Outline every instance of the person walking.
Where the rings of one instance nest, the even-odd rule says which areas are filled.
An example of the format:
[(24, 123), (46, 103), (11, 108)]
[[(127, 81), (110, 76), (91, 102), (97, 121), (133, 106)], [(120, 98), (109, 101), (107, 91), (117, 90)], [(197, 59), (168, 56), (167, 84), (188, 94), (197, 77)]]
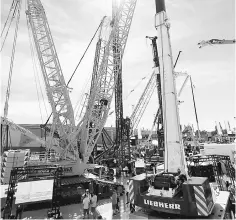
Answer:
[(16, 211), (16, 219), (22, 219), (23, 209), (23, 204), (22, 206), (21, 204), (17, 206)]
[(117, 212), (120, 212), (119, 205), (120, 202), (119, 195), (117, 192), (117, 203), (116, 208)]
[(116, 215), (117, 203), (117, 194), (115, 190), (114, 190), (111, 198), (112, 202), (112, 205), (113, 215)]
[(85, 194), (84, 198), (83, 199), (83, 206), (84, 218), (83, 216), (84, 220), (86, 217), (89, 218), (89, 206), (90, 202), (89, 195)]
[(97, 198), (96, 194), (92, 193), (91, 196), (91, 212), (94, 220), (95, 218), (96, 220), (96, 212), (97, 202)]

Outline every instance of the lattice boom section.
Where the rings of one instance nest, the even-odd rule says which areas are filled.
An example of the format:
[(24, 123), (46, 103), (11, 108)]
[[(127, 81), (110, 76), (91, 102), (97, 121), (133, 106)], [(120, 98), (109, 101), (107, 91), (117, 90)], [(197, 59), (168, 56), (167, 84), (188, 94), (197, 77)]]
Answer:
[(156, 77), (155, 71), (154, 70), (147, 84), (142, 95), (139, 100), (137, 105), (136, 105), (134, 110), (130, 118), (131, 120), (131, 131), (133, 131), (138, 125), (145, 110), (150, 100), (156, 86), (156, 81), (155, 77)]
[[(136, 3), (136, 0), (127, 0), (122, 2), (116, 17), (114, 21), (113, 28), (111, 33), (106, 47), (104, 52), (104, 56), (100, 67), (98, 72), (96, 84), (93, 89), (90, 96), (84, 122), (81, 128), (77, 128), (76, 133), (82, 132), (81, 137), (80, 151), (81, 151), (84, 157), (84, 162), (86, 163), (103, 128), (105, 124), (108, 114), (115, 87), (117, 80), (117, 75), (114, 74), (114, 69), (119, 69), (121, 66), (121, 58), (123, 54), (127, 39), (130, 26)], [(114, 52), (114, 47), (118, 43), (113, 41), (118, 31), (119, 35), (119, 41), (120, 49)]]
[(43, 75), (44, 81), (46, 86), (47, 94), (50, 103), (54, 114), (54, 120), (56, 117), (57, 129), (61, 137), (66, 137), (68, 133), (71, 133), (74, 126), (74, 115), (71, 103), (65, 82), (59, 62), (56, 51), (50, 31), (46, 16), (42, 5), (39, 0), (28, 0), (28, 9), (27, 13), (32, 30), (34, 40)]

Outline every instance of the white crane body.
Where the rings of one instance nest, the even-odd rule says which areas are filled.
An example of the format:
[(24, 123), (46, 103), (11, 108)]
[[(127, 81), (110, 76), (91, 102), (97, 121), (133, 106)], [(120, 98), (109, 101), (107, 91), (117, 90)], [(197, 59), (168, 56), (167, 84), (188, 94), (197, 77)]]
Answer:
[[(53, 115), (53, 120), (51, 132), (52, 134), (56, 129), (61, 139), (61, 144), (63, 148), (70, 138), (70, 134), (75, 126), (74, 114), (71, 102), (69, 96), (67, 87), (64, 79), (59, 61), (55, 47), (53, 41), (44, 9), (40, 0), (27, 0), (28, 9), (26, 12), (28, 19), (31, 28), (36, 49), (46, 89), (48, 99), (52, 109)], [(76, 149), (72, 149), (72, 151), (76, 151)]]
[(161, 75), (162, 94), (163, 106), (163, 121), (164, 129), (165, 151), (165, 171), (171, 172), (175, 172), (179, 169), (184, 173), (186, 173), (186, 162), (184, 156), (184, 150), (182, 142), (179, 119), (179, 114), (177, 104), (176, 90), (174, 72), (172, 54), (170, 42), (169, 30), (169, 26), (165, 11), (163, 10), (156, 14), (155, 19), (155, 25), (157, 32), (158, 46), (160, 66), (159, 70)]
[[(87, 163), (95, 145), (97, 140), (99, 137), (105, 124), (107, 119), (117, 80), (117, 76), (114, 70), (121, 68), (121, 62), (119, 62), (123, 56), (124, 51), (126, 44), (130, 27), (136, 4), (136, 0), (125, 0), (121, 2), (121, 3), (117, 14), (111, 23), (112, 27), (112, 31), (111, 32), (105, 48), (104, 53), (100, 67), (93, 88), (92, 88), (88, 102), (87, 109), (81, 126), (77, 126), (74, 132), (72, 137), (76, 137), (80, 132), (80, 151), (82, 155), (83, 163)], [(120, 49), (115, 52), (113, 46), (118, 44), (114, 40), (118, 32)], [(69, 143), (68, 147), (73, 143)]]
[(132, 135), (133, 132), (137, 127), (140, 121), (147, 106), (151, 98), (155, 88), (156, 88), (156, 71), (154, 70), (141, 96), (132, 113), (130, 117), (131, 123), (130, 134)]
[[(51, 141), (51, 137), (46, 137), (46, 142), (44, 139), (40, 138), (27, 129), (21, 126), (16, 124), (8, 119), (3, 117), (1, 117), (1, 124), (4, 125), (8, 125), (10, 129), (14, 131), (19, 132), (23, 135), (24, 135), (33, 140), (37, 142), (47, 149), (53, 149), (56, 153), (60, 154), (62, 153), (64, 149), (59, 146), (59, 140), (58, 140), (55, 138), (54, 137)], [(73, 157), (74, 156), (69, 154), (68, 157), (72, 159)], [(50, 144), (51, 143), (53, 144)]]
[(217, 134), (221, 136), (222, 135), (223, 135), (222, 131), (219, 124), (215, 121), (217, 132)]

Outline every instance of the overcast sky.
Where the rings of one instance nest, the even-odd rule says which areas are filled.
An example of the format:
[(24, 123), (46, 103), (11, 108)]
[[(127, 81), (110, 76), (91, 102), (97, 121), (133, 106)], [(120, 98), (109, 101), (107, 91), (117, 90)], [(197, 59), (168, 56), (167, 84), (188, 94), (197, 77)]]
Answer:
[[(224, 121), (229, 121), (231, 125), (235, 124), (235, 45), (220, 45), (210, 46), (199, 49), (197, 43), (202, 40), (214, 39), (235, 39), (235, 0), (166, 0), (166, 9), (171, 25), (170, 34), (174, 59), (175, 61), (179, 50), (183, 50), (175, 71), (187, 71), (192, 77), (199, 121), (200, 130), (214, 130), (215, 121), (220, 121), (224, 128)], [(46, 13), (64, 76), (67, 82), (74, 70), (99, 24), (104, 15), (111, 16), (111, 0), (42, 0)], [(16, 123), (23, 124), (45, 123), (50, 111), (36, 55), (33, 63), (30, 48), (30, 42), (26, 23), (25, 8), (25, 0), (23, 0), (13, 73), (8, 117)], [(146, 85), (147, 80), (142, 80), (142, 78), (151, 74), (153, 65), (150, 41), (146, 40), (144, 36), (156, 36), (156, 31), (154, 26), (155, 0), (138, 0), (123, 60), (123, 84), (124, 116), (131, 115), (132, 105), (136, 104)], [(82, 62), (69, 86), (73, 89), (70, 95), (74, 108), (85, 91), (83, 89), (88, 82), (92, 72), (96, 41), (96, 37)], [(13, 24), (1, 55), (1, 107), (2, 115), (5, 100), (14, 30)], [(182, 125), (192, 124), (196, 127), (190, 84), (188, 81), (179, 100), (184, 101), (180, 106), (180, 119)], [(157, 95), (154, 94), (140, 123), (140, 127), (151, 128), (154, 117), (158, 107)], [(1, 19), (2, 29), (11, 4), (11, 0), (1, 0)], [(116, 124), (114, 114), (107, 119), (107, 126)], [(179, 89), (185, 78), (180, 76), (177, 80), (177, 89)], [(38, 88), (39, 98), (37, 94), (36, 84)], [(37, 71), (33, 67), (37, 65)], [(44, 95), (42, 99), (41, 89)], [(39, 81), (41, 85), (40, 91)]]

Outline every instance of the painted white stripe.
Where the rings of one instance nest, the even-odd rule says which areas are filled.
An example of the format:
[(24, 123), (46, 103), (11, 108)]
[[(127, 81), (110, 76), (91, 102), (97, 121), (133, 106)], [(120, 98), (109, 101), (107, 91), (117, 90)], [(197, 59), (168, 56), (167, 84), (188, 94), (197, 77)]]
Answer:
[[(208, 215), (207, 211), (205, 211), (209, 209), (206, 206), (206, 202), (204, 194), (196, 187), (194, 186), (195, 195), (197, 210), (198, 208), (198, 215), (202, 215), (201, 213), (206, 216)], [(196, 193), (200, 194), (203, 198), (200, 198)], [(198, 204), (200, 203), (206, 210), (205, 210)]]
[(204, 201), (202, 201), (195, 193), (195, 197), (198, 201), (200, 203), (204, 206), (204, 209), (205, 207), (207, 211), (208, 210), (206, 206), (206, 202), (205, 204)]
[(195, 188), (195, 191), (203, 197), (204, 201), (206, 201), (205, 198), (204, 194), (199, 190), (200, 189)]
[[(207, 216), (208, 215), (208, 212), (201, 207), (198, 203), (196, 203), (197, 209), (198, 209), (198, 211), (201, 211), (204, 214), (204, 216)], [(202, 204), (202, 203), (201, 203)], [(204, 204), (203, 205), (204, 205)], [(204, 206), (205, 207), (205, 206)], [(201, 215), (201, 214), (200, 215)]]
[(194, 191), (195, 189), (199, 194), (204, 195), (204, 192), (203, 194), (204, 190), (203, 192), (199, 189), (200, 188), (194, 187)]
[[(205, 216), (209, 215), (208, 214), (205, 210), (201, 209), (203, 208), (197, 204), (196, 204), (199, 211), (201, 211), (204, 215)], [(198, 212), (199, 215), (203, 215), (201, 214)]]
[(198, 199), (202, 201), (203, 201), (206, 206), (206, 200), (204, 194), (203, 195), (200, 191), (199, 193), (199, 190), (195, 190), (196, 193), (194, 194), (197, 196), (196, 192), (197, 193), (199, 194), (203, 197)]

